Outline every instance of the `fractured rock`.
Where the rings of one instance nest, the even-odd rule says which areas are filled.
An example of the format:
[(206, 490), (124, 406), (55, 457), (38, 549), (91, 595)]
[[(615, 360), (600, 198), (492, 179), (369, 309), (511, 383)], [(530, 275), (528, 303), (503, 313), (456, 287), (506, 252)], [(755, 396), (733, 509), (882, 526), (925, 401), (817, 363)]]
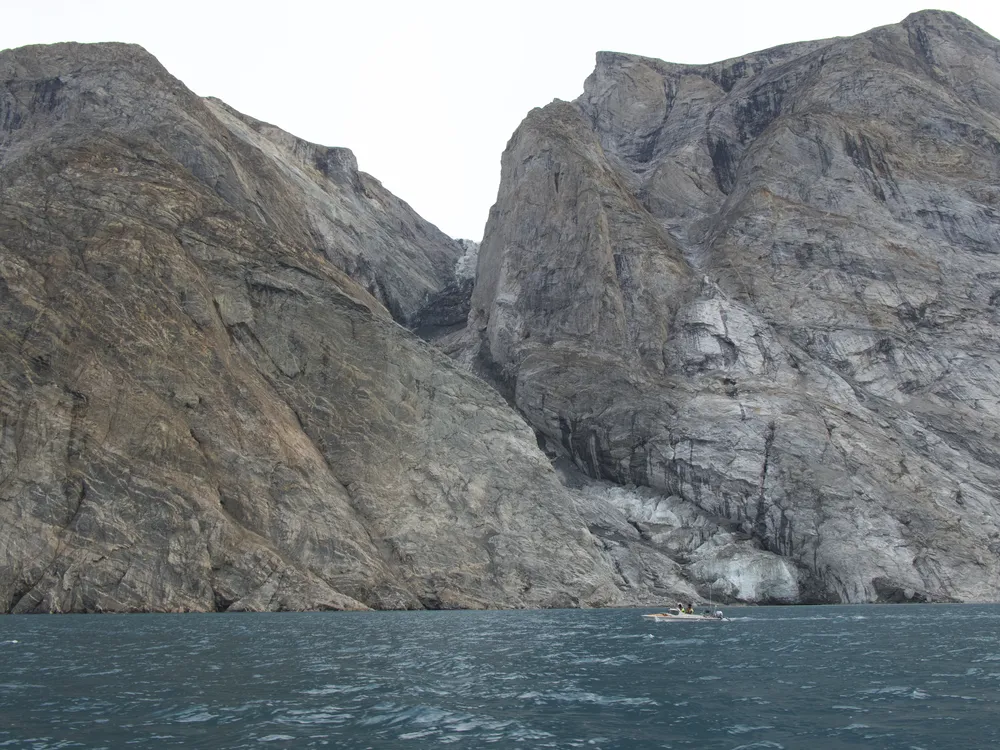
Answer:
[(996, 449), (1000, 426), (1000, 343), (994, 286), (1000, 274), (1000, 43), (955, 14), (929, 11), (855, 37), (794, 44), (710, 65), (677, 65), (626, 54), (600, 53), (581, 98), (531, 111), (503, 155), (501, 187), (485, 232), (462, 357), (514, 402), (551, 453), (564, 456), (592, 478), (647, 488), (735, 524), (774, 558), (763, 589), (741, 580), (748, 566), (722, 547), (689, 571), (703, 580), (724, 579), (739, 598), (808, 601), (1000, 599), (1000, 466)]

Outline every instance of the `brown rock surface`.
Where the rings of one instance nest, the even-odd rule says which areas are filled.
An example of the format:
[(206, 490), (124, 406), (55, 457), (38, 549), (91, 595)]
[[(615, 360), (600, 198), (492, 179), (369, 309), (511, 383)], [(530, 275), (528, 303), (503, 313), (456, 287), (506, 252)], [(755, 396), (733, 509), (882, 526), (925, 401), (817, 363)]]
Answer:
[(190, 93), (137, 46), (68, 44), (0, 52), (0, 610), (18, 612), (580, 605), (617, 602), (614, 578), (526, 425), (492, 390), (400, 327), (361, 282), (405, 322), (451, 281), (462, 249), (357, 170), (349, 151), (313, 146)]

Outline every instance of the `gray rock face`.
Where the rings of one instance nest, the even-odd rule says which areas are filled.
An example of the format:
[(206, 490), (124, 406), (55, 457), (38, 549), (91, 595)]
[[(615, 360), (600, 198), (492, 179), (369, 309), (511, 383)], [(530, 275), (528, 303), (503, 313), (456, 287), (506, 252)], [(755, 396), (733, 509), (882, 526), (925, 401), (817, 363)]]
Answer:
[(0, 52), (0, 611), (268, 610), (313, 608), (586, 606), (708, 599), (764, 602), (990, 600), (1000, 598), (1000, 459), (1000, 344), (995, 307), (1000, 294), (1000, 44), (953, 14), (927, 12), (857, 37), (791, 45), (710, 66), (685, 66), (603, 52), (581, 98), (533, 111), (504, 153), (501, 190), (481, 247), (448, 239), (359, 169), (350, 151), (313, 145), (189, 91), (140, 48), (121, 45), (57, 45)]
[(450, 334), (463, 331), (468, 319), (478, 257), (479, 243), (468, 240), (458, 240), (464, 252), (455, 264), (454, 277), (439, 293), (428, 299), (415, 318), (410, 321), (410, 326), (423, 340), (439, 340), (446, 337)]
[[(553, 456), (562, 456), (591, 478), (640, 490), (606, 489), (604, 500), (580, 506), (595, 532), (618, 551), (649, 548), (678, 562), (703, 595), (709, 587), (746, 600), (807, 601), (997, 600), (1000, 596), (1000, 327), (1000, 43), (954, 14), (929, 11), (852, 38), (795, 44), (712, 65), (688, 66), (605, 52), (576, 103), (556, 102), (530, 113), (503, 153), (501, 188), (484, 235), (465, 344), (458, 354), (514, 402)], [(685, 551), (649, 526), (661, 509), (684, 528), (714, 529)], [(672, 567), (634, 565), (633, 591)], [(612, 523), (593, 523), (609, 513), (639, 529), (630, 540)]]
[(242, 115), (218, 100), (197, 98), (142, 49), (129, 45), (87, 45), (63, 44), (6, 51), (0, 59), (0, 145), (7, 163), (88, 131), (127, 138), (154, 138), (162, 149), (243, 216), (265, 226), (298, 245), (321, 252), (387, 307), (398, 321), (406, 325), (426, 301), (448, 284), (464, 248), (415, 214), (410, 207), (386, 191), (377, 180), (359, 171), (356, 159), (348, 149), (324, 147), (305, 142), (277, 128)]
[(349, 151), (311, 145), (189, 92), (139, 48), (121, 45), (54, 45), (0, 53), (0, 611), (12, 612), (599, 605), (622, 602), (619, 577), (522, 419), (483, 383), (401, 327), (450, 284), (465, 247), (444, 237), (357, 168)]

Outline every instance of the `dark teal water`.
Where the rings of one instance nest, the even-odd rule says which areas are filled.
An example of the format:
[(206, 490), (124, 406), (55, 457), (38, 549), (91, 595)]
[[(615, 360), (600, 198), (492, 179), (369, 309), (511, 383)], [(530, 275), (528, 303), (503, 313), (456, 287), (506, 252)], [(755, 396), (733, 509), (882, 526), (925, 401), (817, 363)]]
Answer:
[(209, 748), (264, 747), (420, 748), (441, 746), (514, 748), (1000, 748), (1000, 606), (872, 606), (731, 609), (732, 623), (658, 623), (642, 619), (638, 610), (498, 612), (322, 613), (262, 615), (0, 616), (0, 747), (28, 748), (171, 747)]

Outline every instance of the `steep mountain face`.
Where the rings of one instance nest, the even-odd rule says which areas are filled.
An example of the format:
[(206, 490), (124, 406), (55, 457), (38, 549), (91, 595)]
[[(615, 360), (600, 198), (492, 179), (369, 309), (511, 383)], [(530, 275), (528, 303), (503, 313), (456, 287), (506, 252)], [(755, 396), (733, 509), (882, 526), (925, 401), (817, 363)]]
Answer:
[[(790, 45), (713, 65), (684, 66), (624, 54), (602, 53), (580, 99), (531, 111), (503, 154), (501, 187), (483, 239), (464, 350), (458, 353), (517, 406), (551, 454), (630, 496), (618, 509), (640, 532), (648, 549), (678, 560), (676, 532), (686, 525), (676, 513), (700, 513), (706, 533), (683, 549), (685, 570), (700, 586), (743, 598), (797, 601), (997, 600), (1000, 596), (1000, 312), (1000, 43), (953, 13), (923, 12), (856, 37)], [(734, 563), (734, 541), (757, 550), (757, 564)], [(751, 597), (744, 584), (760, 572)], [(611, 544), (613, 535), (590, 523)]]
[(68, 44), (0, 52), (0, 612), (598, 605), (621, 603), (620, 578), (522, 419), (487, 386), (399, 325), (420, 319), (456, 279), (456, 264), (467, 249), (444, 236), (361, 172), (349, 151), (315, 146), (191, 93), (137, 46)]
[(0, 59), (0, 144), (5, 164), (30, 156), (54, 143), (63, 143), (87, 133), (154, 140), (197, 179), (250, 221), (263, 225), (299, 246), (320, 252), (354, 279), (389, 310), (399, 322), (407, 324), (433, 296), (452, 280), (455, 265), (464, 248), (415, 214), (410, 207), (384, 189), (376, 179), (358, 171), (356, 159), (348, 149), (318, 146), (236, 112), (218, 100), (197, 98), (143, 50), (129, 45), (79, 45), (65, 44), (6, 51)]
[(757, 602), (1000, 599), (1000, 320), (1000, 44), (953, 13), (925, 12), (857, 37), (795, 44), (712, 65), (686, 66), (603, 52), (581, 98), (530, 112), (503, 155), (501, 188), (481, 247), (448, 239), (361, 171), (349, 150), (316, 146), (189, 91), (140, 48), (124, 45), (57, 45), (0, 52), (0, 611), (266, 610), (315, 608), (588, 606), (718, 598)]

